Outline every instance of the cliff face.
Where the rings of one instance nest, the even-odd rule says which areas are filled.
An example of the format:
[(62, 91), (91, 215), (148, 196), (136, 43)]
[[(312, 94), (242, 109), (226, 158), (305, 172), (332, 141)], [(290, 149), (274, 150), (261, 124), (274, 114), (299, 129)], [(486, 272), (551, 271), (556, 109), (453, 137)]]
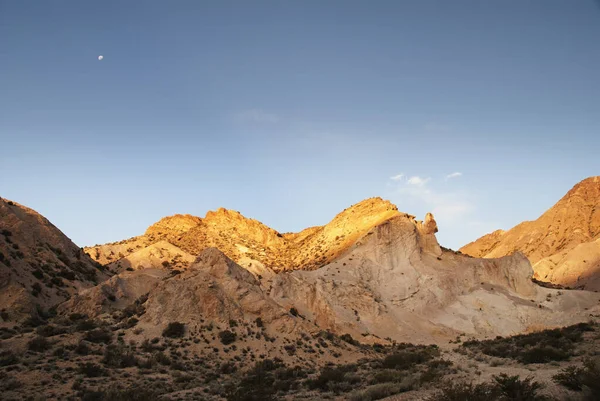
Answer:
[[(442, 252), (429, 225), (416, 222), (409, 217), (397, 216), (376, 226), (360, 239), (339, 259), (315, 271), (295, 271), (277, 275), (268, 291), (278, 303), (295, 307), (302, 314), (319, 325), (335, 332), (347, 332), (358, 338), (372, 339), (389, 337), (401, 341), (413, 341), (418, 338), (425, 342), (454, 337), (458, 333), (480, 336), (506, 335), (526, 331), (532, 327), (557, 325), (581, 318), (580, 312), (571, 302), (575, 294), (562, 294), (564, 302), (553, 304), (544, 300), (553, 291), (539, 287), (530, 281), (533, 273), (530, 263), (521, 253), (498, 259), (475, 259), (448, 251)], [(584, 296), (591, 305), (594, 295), (589, 293)], [(561, 313), (568, 307), (574, 315)]]
[[(582, 181), (573, 187), (563, 198), (536, 220), (524, 222), (505, 232), (498, 231), (487, 235), (461, 248), (461, 252), (477, 257), (493, 258), (511, 254), (518, 251), (526, 255), (533, 265), (537, 278), (559, 284), (570, 286), (582, 286), (589, 289), (599, 289), (595, 275), (595, 264), (587, 262), (587, 257), (582, 250), (586, 249), (593, 256), (598, 245), (595, 241), (600, 237), (600, 177), (592, 177)], [(576, 251), (576, 247), (587, 243), (591, 244)]]
[(4, 311), (2, 320), (20, 320), (37, 313), (38, 306), (45, 310), (65, 300), (80, 289), (93, 286), (109, 277), (105, 273), (103, 267), (91, 259), (59, 230), (45, 218), (33, 210), (14, 202), (0, 198), (0, 309)]

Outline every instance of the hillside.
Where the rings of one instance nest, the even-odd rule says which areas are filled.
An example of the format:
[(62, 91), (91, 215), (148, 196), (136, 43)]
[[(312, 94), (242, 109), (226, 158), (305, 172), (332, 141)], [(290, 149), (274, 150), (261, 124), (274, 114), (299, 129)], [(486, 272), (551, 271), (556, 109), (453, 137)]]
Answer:
[(3, 321), (20, 320), (48, 309), (62, 302), (81, 289), (93, 286), (107, 278), (107, 274), (103, 272), (104, 268), (90, 258), (49, 221), (35, 211), (15, 202), (0, 198), (0, 307)]
[(599, 266), (598, 256), (600, 243), (596, 241), (600, 236), (600, 177), (590, 177), (577, 184), (558, 202), (536, 220), (524, 222), (505, 232), (499, 231), (489, 234), (461, 248), (461, 252), (476, 257), (494, 258), (512, 254), (518, 251), (526, 255), (533, 265), (536, 279), (557, 284), (594, 290), (600, 290), (598, 274)]
[(337, 258), (360, 237), (373, 227), (389, 218), (400, 214), (395, 205), (380, 198), (371, 198), (354, 205), (340, 213), (330, 222), (324, 226), (312, 227), (297, 233), (282, 234), (253, 219), (246, 218), (238, 212), (221, 208), (213, 212), (208, 212), (204, 218), (200, 218), (188, 215), (177, 215), (166, 217), (149, 227), (143, 235), (115, 243), (84, 248), (86, 252), (95, 260), (105, 265), (115, 272), (127, 267), (138, 269), (139, 259), (128, 257), (134, 253), (159, 243), (168, 243), (181, 250), (167, 254), (159, 261), (171, 264), (173, 256), (180, 258), (182, 262), (178, 267), (183, 268), (205, 248), (216, 247), (239, 264), (262, 275), (268, 275), (275, 271), (303, 269), (307, 270), (316, 269)]

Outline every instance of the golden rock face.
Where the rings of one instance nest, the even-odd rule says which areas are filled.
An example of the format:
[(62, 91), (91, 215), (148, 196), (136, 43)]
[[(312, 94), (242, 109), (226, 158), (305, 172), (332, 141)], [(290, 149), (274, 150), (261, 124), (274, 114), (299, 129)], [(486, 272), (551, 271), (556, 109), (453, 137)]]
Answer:
[(575, 185), (565, 196), (536, 220), (523, 222), (507, 231), (496, 231), (462, 247), (460, 251), (471, 256), (492, 258), (508, 255), (518, 251), (526, 255), (533, 265), (536, 277), (541, 280), (568, 286), (583, 286), (587, 289), (594, 290), (600, 289), (600, 259), (596, 258), (600, 235), (600, 176), (588, 178)]

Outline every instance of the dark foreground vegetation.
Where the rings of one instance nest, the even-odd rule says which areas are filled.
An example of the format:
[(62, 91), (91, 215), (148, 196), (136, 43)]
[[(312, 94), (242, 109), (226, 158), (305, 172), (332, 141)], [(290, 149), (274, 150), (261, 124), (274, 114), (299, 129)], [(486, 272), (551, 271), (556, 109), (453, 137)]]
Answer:
[[(457, 363), (456, 359), (478, 360), (483, 356), (523, 366), (544, 363), (563, 363), (563, 369), (557, 368), (551, 385), (558, 385), (578, 400), (596, 400), (600, 391), (600, 362), (591, 356), (583, 358), (585, 342), (599, 340), (596, 323), (587, 323), (524, 335), (480, 341), (466, 341), (454, 351), (441, 351), (438, 346), (395, 343), (364, 345), (348, 335), (338, 336), (325, 331), (311, 335), (305, 334), (294, 340), (269, 337), (261, 319), (254, 322), (231, 321), (227, 324), (205, 322), (200, 329), (192, 329), (181, 322), (172, 322), (158, 336), (138, 342), (124, 339), (126, 333), (138, 331), (138, 317), (144, 314), (143, 301), (133, 309), (115, 314), (112, 321), (91, 319), (84, 315), (47, 316), (16, 327), (0, 329), (0, 398), (8, 400), (41, 400), (45, 399), (78, 400), (195, 400), (268, 401), (288, 399), (370, 401), (421, 389), (430, 401), (479, 401), (507, 400), (524, 401), (553, 400), (544, 392), (548, 384), (537, 381), (534, 374), (518, 376), (499, 373), (488, 379), (477, 378), (480, 373)], [(278, 344), (282, 358), (270, 357), (256, 348), (248, 347), (248, 341), (257, 341), (261, 344)], [(365, 356), (352, 363), (341, 363), (343, 354), (350, 352)], [(317, 355), (332, 362), (319, 364), (310, 363)], [(21, 341), (21, 348), (13, 346)]]

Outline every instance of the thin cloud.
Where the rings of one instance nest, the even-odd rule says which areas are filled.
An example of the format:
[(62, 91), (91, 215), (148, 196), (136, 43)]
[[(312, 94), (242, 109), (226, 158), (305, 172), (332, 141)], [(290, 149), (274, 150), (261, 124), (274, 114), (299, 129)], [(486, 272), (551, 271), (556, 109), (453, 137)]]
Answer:
[(235, 119), (238, 121), (273, 124), (278, 122), (282, 119), (279, 116), (273, 113), (269, 113), (259, 109), (251, 109), (240, 112), (235, 115)]
[(452, 173), (447, 175), (446, 177), (447, 181), (449, 179), (457, 178), (463, 175), (461, 172), (454, 172)]
[(458, 221), (468, 214), (474, 209), (467, 193), (461, 192), (444, 191), (431, 185), (431, 179), (418, 176), (412, 176), (406, 179), (402, 177), (391, 184), (394, 192), (394, 196), (400, 200), (399, 204), (406, 205), (406, 207), (425, 208), (433, 213), (437, 219), (448, 223)]
[(402, 174), (398, 174), (394, 176), (390, 177), (391, 180), (398, 181), (403, 179), (404, 178), (404, 174), (400, 173)]
[(417, 176), (412, 176), (407, 180), (407, 184), (416, 186), (421, 187), (422, 187), (427, 184), (430, 180), (430, 178), (424, 178)]

